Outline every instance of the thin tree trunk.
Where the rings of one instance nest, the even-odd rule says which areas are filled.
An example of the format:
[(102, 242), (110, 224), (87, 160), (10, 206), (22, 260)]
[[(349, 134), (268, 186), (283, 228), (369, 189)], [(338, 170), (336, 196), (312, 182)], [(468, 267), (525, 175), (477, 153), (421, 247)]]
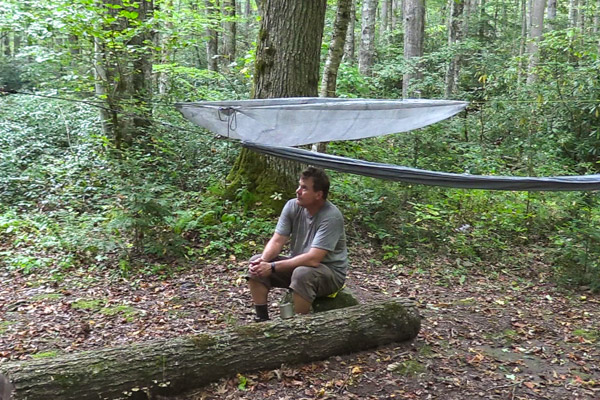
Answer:
[(355, 62), (355, 36), (356, 14), (356, 0), (350, 0), (351, 4), (349, 20), (346, 36), (344, 48), (344, 52), (343, 59), (347, 62), (351, 64)]
[(547, 10), (547, 14), (546, 18), (547, 24), (549, 30), (554, 30), (554, 23), (556, 19), (557, 13), (557, 0), (548, 0)]
[[(449, 10), (448, 39), (448, 43), (450, 47), (455, 47), (461, 41), (461, 21), (464, 8), (464, 0), (449, 0)], [(445, 97), (448, 98), (452, 96), (456, 89), (460, 68), (460, 57), (455, 49), (455, 54), (450, 61), (446, 75), (446, 80)]]
[(218, 70), (218, 33), (216, 29), (218, 18), (218, 5), (217, 0), (205, 0), (206, 15), (208, 22), (206, 30), (207, 42), (206, 40), (207, 62), (207, 70), (217, 72)]
[[(350, 12), (352, 4), (352, 0), (338, 0), (336, 16), (331, 42), (329, 47), (328, 54), (323, 73), (320, 92), (320, 97), (336, 97), (336, 91), (337, 75), (344, 51), (344, 47), (350, 16)], [(312, 151), (325, 152), (327, 147), (327, 142), (319, 142), (312, 145)]]
[(320, 97), (336, 97), (336, 89), (337, 73), (343, 56), (345, 40), (350, 18), (350, 12), (352, 0), (338, 0), (337, 5), (336, 19), (334, 24), (334, 28), (326, 62), (324, 68), (320, 93)]
[(392, 0), (391, 19), (391, 29), (394, 31), (400, 28), (401, 26), (403, 17), (402, 12), (402, 0)]
[(5, 57), (9, 58), (11, 55), (11, 43), (10, 36), (9, 32), (4, 32), (2, 40), (3, 53)]
[(369, 76), (372, 74), (372, 68), (374, 63), (375, 43), (375, 37), (376, 15), (378, 0), (363, 0), (361, 26), (361, 40), (359, 48), (359, 71), (362, 75)]
[(578, 0), (569, 0), (569, 10), (568, 17), (569, 27), (574, 28), (572, 27), (577, 27), (578, 17)]
[[(170, 44), (172, 39), (166, 32), (170, 32), (173, 28), (173, 24), (170, 18), (168, 18), (164, 25), (164, 30), (157, 35), (157, 40), (160, 51), (160, 60), (161, 64), (170, 64), (172, 57), (172, 50)], [(157, 78), (157, 86), (159, 95), (166, 95), (169, 89), (169, 74), (165, 72), (159, 72)], [(163, 13), (170, 14), (173, 8), (173, 0), (165, 0), (163, 8)]]
[(519, 56), (518, 75), (518, 79), (521, 83), (524, 72), (523, 61), (522, 61), (525, 54), (526, 47), (527, 29), (527, 4), (526, 0), (521, 0), (521, 34), (519, 46)]
[(586, 24), (585, 18), (586, 16), (586, 0), (579, 0), (578, 11), (578, 19), (577, 26), (583, 34), (584, 32), (585, 34)]
[[(144, 0), (136, 3), (137, 7), (126, 5), (120, 0), (104, 0), (108, 14), (112, 17), (111, 24), (103, 28), (119, 34), (95, 39), (95, 50), (94, 61), (96, 94), (105, 100), (108, 109), (101, 112), (103, 123), (103, 128), (108, 137), (112, 137), (116, 147), (121, 148), (123, 144), (132, 144), (134, 139), (145, 134), (150, 124), (150, 111), (148, 106), (152, 95), (152, 70), (151, 47), (147, 44), (152, 42), (152, 33), (146, 28), (139, 29), (134, 35), (127, 38), (128, 50), (120, 50), (110, 42), (119, 35), (129, 35), (130, 29), (134, 26), (143, 26), (153, 13), (153, 0)], [(135, 20), (119, 15), (121, 9), (138, 13)]]
[(390, 6), (391, 0), (381, 0), (381, 4), (380, 25), (379, 24), (380, 29), (379, 34), (380, 40), (386, 40), (389, 30), (389, 20)]
[(420, 79), (421, 75), (419, 64), (413, 60), (423, 56), (424, 31), (425, 25), (425, 0), (405, 0), (403, 10), (405, 24), (404, 47), (404, 60), (408, 63), (411, 70), (403, 75), (403, 98), (415, 97), (416, 92), (414, 89), (414, 81)]
[(223, 0), (223, 15), (225, 19), (223, 23), (224, 38), (223, 39), (223, 51), (226, 64), (229, 64), (234, 61), (236, 56), (237, 24), (235, 21), (236, 15), (236, 0)]
[(539, 42), (541, 39), (543, 31), (544, 15), (546, 0), (535, 0), (533, 3), (533, 8), (531, 12), (532, 17), (531, 20), (532, 22), (530, 31), (527, 51), (529, 56), (529, 61), (527, 81), (528, 85), (534, 83), (537, 79), (536, 67), (537, 67), (539, 55)]

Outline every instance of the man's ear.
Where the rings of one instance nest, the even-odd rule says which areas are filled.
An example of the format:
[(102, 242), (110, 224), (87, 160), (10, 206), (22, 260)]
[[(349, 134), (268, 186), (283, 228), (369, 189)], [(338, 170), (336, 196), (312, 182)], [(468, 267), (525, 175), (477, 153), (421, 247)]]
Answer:
[(322, 198), (323, 200), (324, 193), (323, 191), (318, 191), (317, 193), (316, 191), (317, 199), (321, 200)]

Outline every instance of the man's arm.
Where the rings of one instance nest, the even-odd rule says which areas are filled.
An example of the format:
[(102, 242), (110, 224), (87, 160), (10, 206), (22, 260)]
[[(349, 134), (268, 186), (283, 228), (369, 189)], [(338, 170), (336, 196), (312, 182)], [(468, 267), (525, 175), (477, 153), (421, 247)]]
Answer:
[[(289, 259), (277, 261), (274, 268), (278, 271), (292, 270), (299, 266), (317, 267), (326, 255), (328, 251), (320, 248), (312, 248), (306, 253), (300, 254)], [(256, 263), (250, 267), (250, 273), (263, 277), (269, 276), (272, 272), (271, 262), (264, 261), (261, 257), (260, 262)]]
[(285, 236), (275, 232), (265, 247), (259, 260), (262, 261), (270, 261), (277, 257), (281, 252), (285, 244), (289, 238), (288, 236)]

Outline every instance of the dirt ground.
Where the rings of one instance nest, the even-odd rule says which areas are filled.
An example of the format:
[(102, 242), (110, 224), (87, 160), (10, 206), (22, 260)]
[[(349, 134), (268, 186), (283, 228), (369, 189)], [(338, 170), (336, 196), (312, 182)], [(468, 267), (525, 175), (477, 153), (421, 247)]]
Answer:
[[(370, 249), (354, 249), (348, 285), (362, 303), (393, 297), (407, 297), (416, 301), (423, 318), (420, 334), (413, 342), (395, 344), (303, 365), (283, 365), (277, 370), (238, 373), (180, 397), (187, 400), (212, 399), (594, 399), (600, 399), (600, 296), (586, 290), (568, 291), (557, 287), (548, 277), (549, 266), (543, 265), (534, 254), (527, 254), (528, 263), (517, 268), (504, 265), (472, 265), (466, 260), (439, 259), (428, 263), (416, 262), (404, 265), (397, 260), (384, 263), (374, 260)], [(203, 332), (215, 332), (232, 326), (251, 323), (253, 313), (244, 279), (245, 263), (232, 257), (228, 262), (182, 268), (178, 273), (135, 274), (123, 277), (112, 271), (71, 271), (58, 280), (42, 273), (24, 274), (0, 269), (0, 361), (50, 357), (63, 353)], [(274, 303), (270, 314), (278, 318)]]

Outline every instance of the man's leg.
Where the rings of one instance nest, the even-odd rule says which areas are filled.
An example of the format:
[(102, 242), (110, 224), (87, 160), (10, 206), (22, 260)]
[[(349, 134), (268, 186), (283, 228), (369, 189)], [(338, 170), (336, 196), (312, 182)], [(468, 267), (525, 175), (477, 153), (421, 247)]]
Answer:
[(261, 282), (257, 281), (253, 279), (249, 279), (248, 282), (256, 312), (256, 321), (264, 321), (269, 320), (268, 310), (268, 306), (267, 302), (269, 289)]
[(252, 299), (254, 304), (266, 304), (267, 302), (269, 289), (261, 282), (257, 281), (253, 279), (249, 279), (248, 282), (251, 293)]
[(301, 296), (295, 292), (293, 292), (294, 313), (299, 314), (308, 314), (310, 311), (311, 305), (312, 303), (308, 301)]

